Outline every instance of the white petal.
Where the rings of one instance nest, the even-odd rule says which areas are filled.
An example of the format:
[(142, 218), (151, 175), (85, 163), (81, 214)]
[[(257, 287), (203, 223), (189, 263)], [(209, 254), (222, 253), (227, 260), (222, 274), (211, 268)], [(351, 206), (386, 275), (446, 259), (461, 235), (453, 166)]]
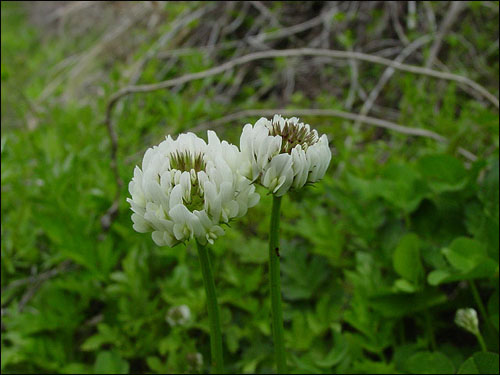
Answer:
[(143, 217), (144, 216), (142, 216), (135, 213), (131, 217), (134, 224), (133, 225), (134, 230), (135, 230), (140, 233), (145, 233), (150, 231), (151, 227)]
[(170, 211), (176, 206), (178, 205), (182, 205), (183, 189), (181, 185), (176, 185), (172, 190), (170, 194), (170, 198), (169, 203)]
[(156, 231), (155, 230), (152, 234), (152, 238), (156, 245), (161, 246), (165, 246), (166, 244), (165, 240), (164, 239), (164, 232)]

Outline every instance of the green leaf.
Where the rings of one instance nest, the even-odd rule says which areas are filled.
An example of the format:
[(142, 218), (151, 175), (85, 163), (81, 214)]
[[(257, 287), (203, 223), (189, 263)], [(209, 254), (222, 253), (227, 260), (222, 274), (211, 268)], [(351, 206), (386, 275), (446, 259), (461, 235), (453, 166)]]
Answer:
[(327, 368), (331, 368), (335, 366), (343, 360), (346, 356), (348, 352), (349, 345), (345, 338), (339, 333), (334, 332), (335, 342), (331, 350), (324, 358), (315, 360), (315, 364), (320, 367)]
[(94, 374), (127, 374), (129, 371), (129, 366), (128, 362), (124, 361), (116, 352), (106, 351), (102, 351), (98, 353), (94, 366)]
[(453, 267), (458, 270), (465, 273), (469, 272), (484, 260), (487, 255), (485, 247), (479, 242), (470, 238), (463, 237), (459, 237), (452, 242), (448, 248), (442, 249), (442, 252)]
[(246, 263), (258, 263), (256, 264), (266, 263), (268, 259), (268, 246), (266, 242), (254, 236), (247, 241), (243, 241), (239, 246), (235, 246), (232, 250), (234, 250), (239, 256), (241, 262)]
[(470, 357), (461, 365), (459, 369), (458, 374), (499, 374), (499, 356), (497, 353), (485, 352), (477, 352)]
[(445, 270), (435, 270), (431, 272), (428, 275), (427, 279), (429, 284), (433, 286), (436, 286), (450, 279), (451, 273)]
[(89, 373), (89, 369), (87, 365), (83, 363), (79, 363), (73, 362), (64, 366), (60, 371), (60, 373), (65, 374), (80, 374)]
[(432, 285), (438, 285), (442, 283), (452, 282), (462, 280), (481, 278), (488, 278), (498, 274), (498, 263), (487, 255), (487, 251), (481, 242), (467, 237), (458, 237), (448, 247), (441, 250), (452, 267), (452, 268), (436, 270), (431, 272), (428, 276), (428, 282)]
[(161, 373), (165, 372), (165, 367), (164, 365), (158, 357), (152, 356), (150, 356), (146, 358), (146, 362), (151, 370), (157, 373)]
[(399, 317), (425, 310), (433, 306), (446, 302), (446, 295), (436, 290), (431, 289), (414, 294), (403, 293), (399, 294), (383, 294), (370, 297), (370, 306), (377, 311), (379, 311), (384, 317)]
[(116, 342), (120, 339), (115, 327), (109, 327), (106, 323), (101, 323), (98, 327), (98, 333), (86, 339), (81, 345), (81, 350), (86, 351), (94, 351), (100, 348), (103, 344)]
[(401, 209), (407, 213), (413, 212), (419, 205), (423, 198), (427, 196), (429, 192), (427, 185), (409, 165), (401, 163), (396, 163), (387, 165), (382, 174), (382, 178), (373, 182), (371, 188), (375, 193), (384, 198), (396, 207)]
[(437, 193), (440, 193), (448, 191), (457, 191), (463, 189), (467, 182), (467, 173), (464, 167), (460, 161), (452, 156), (445, 154), (434, 154), (425, 156), (419, 159), (417, 163), (417, 168), (432, 190)]
[(394, 282), (394, 290), (409, 293), (413, 293), (417, 291), (417, 289), (412, 283), (407, 280), (403, 279), (399, 279)]
[(443, 354), (439, 352), (419, 352), (410, 357), (406, 363), (406, 367), (410, 373), (415, 374), (451, 374), (455, 372), (455, 369), (453, 364), (449, 358)]
[(281, 271), (283, 275), (282, 284), (282, 290), (284, 297), (290, 300), (309, 299), (313, 294), (327, 278), (329, 274), (329, 270), (327, 265), (323, 259), (317, 256), (308, 257), (306, 249), (288, 246), (284, 246), (281, 255)]
[(418, 284), (419, 279), (423, 273), (423, 270), (420, 258), (420, 238), (415, 234), (409, 233), (402, 238), (397, 246), (393, 255), (393, 265), (395, 270), (400, 276), (414, 284)]

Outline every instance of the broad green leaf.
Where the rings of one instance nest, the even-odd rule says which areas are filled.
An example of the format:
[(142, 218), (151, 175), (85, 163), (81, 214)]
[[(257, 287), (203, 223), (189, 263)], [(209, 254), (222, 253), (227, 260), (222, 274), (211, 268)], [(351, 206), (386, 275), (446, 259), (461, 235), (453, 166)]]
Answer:
[(403, 279), (399, 279), (394, 282), (394, 288), (396, 292), (400, 291), (408, 293), (413, 293), (417, 291), (417, 289), (412, 283), (407, 280)]
[(461, 365), (459, 369), (458, 374), (499, 374), (499, 356), (497, 353), (485, 352), (477, 352), (470, 357)]
[(486, 249), (481, 242), (467, 237), (458, 237), (449, 246), (441, 250), (445, 257), (452, 267), (432, 271), (428, 276), (428, 282), (432, 285), (438, 285), (442, 283), (447, 283), (462, 280), (481, 278), (488, 278), (498, 274), (498, 263), (487, 255)]
[(415, 374), (453, 374), (455, 371), (454, 365), (448, 357), (443, 354), (439, 352), (420, 352), (411, 356), (406, 363), (406, 367), (410, 373)]
[(241, 262), (246, 263), (255, 263), (259, 264), (264, 263), (268, 261), (268, 246), (266, 242), (254, 236), (245, 241), (236, 246), (232, 249), (239, 255)]
[(281, 271), (283, 275), (282, 284), (282, 292), (286, 299), (293, 300), (306, 299), (311, 298), (312, 295), (327, 278), (329, 274), (329, 269), (323, 258), (316, 256), (308, 256), (307, 249), (289, 246), (282, 246), (281, 259)]
[(393, 254), (393, 265), (395, 270), (399, 275), (413, 284), (417, 284), (423, 272), (420, 256), (420, 239), (415, 233), (409, 233), (401, 239)]
[(435, 270), (428, 274), (428, 280), (429, 284), (435, 286), (444, 283), (448, 283), (465, 280), (483, 278), (489, 278), (498, 275), (499, 268), (497, 263), (491, 259), (487, 258), (480, 264), (471, 271), (467, 273), (462, 273), (451, 268), (443, 270)]
[(292, 364), (293, 362), (293, 367), (290, 373), (293, 374), (321, 374), (323, 373), (320, 368), (317, 367), (311, 358), (307, 354), (299, 358), (297, 355), (293, 354), (290, 357)]
[(315, 364), (320, 367), (331, 368), (337, 365), (341, 361), (345, 358), (348, 352), (349, 346), (348, 342), (344, 339), (343, 335), (339, 333), (335, 333), (334, 337), (335, 337), (333, 348), (330, 351), (324, 358), (315, 360)]
[(369, 298), (369, 302), (371, 307), (386, 317), (399, 317), (425, 310), (433, 306), (443, 303), (447, 300), (446, 295), (438, 291), (430, 289), (414, 294), (403, 293), (399, 294), (387, 294), (375, 295)]
[(150, 356), (146, 358), (146, 362), (151, 370), (157, 373), (164, 373), (165, 371), (165, 367), (164, 365), (158, 357), (154, 356)]
[(485, 247), (479, 242), (473, 239), (463, 237), (459, 237), (452, 242), (449, 247), (442, 249), (442, 252), (453, 267), (458, 270), (464, 273), (471, 271), (484, 260), (487, 255)]
[(83, 363), (82, 363), (73, 362), (66, 365), (62, 368), (60, 372), (63, 374), (80, 374), (89, 373), (89, 366)]
[(408, 213), (413, 212), (418, 206), (424, 197), (426, 197), (429, 193), (427, 185), (409, 165), (401, 163), (395, 163), (387, 166), (384, 170), (381, 179), (375, 181), (370, 185), (374, 192), (383, 197), (392, 204)]
[(463, 189), (467, 182), (467, 173), (464, 167), (460, 161), (452, 156), (445, 154), (434, 154), (425, 156), (419, 159), (417, 163), (417, 167), (419, 171), (434, 192), (439, 193), (447, 191), (455, 191)]
[(445, 270), (434, 270), (429, 273), (427, 279), (429, 284), (433, 286), (439, 285), (449, 279), (451, 275), (451, 273)]
[(106, 351), (102, 351), (98, 353), (94, 366), (94, 374), (127, 374), (129, 370), (129, 366), (128, 362), (123, 360), (116, 352)]

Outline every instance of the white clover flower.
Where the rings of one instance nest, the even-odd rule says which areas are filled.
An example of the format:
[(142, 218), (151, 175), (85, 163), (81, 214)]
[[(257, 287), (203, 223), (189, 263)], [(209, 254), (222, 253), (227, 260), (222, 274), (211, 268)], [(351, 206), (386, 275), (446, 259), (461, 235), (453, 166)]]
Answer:
[(323, 177), (328, 167), (331, 157), (331, 153), (326, 135), (319, 137), (317, 131), (313, 129), (307, 124), (302, 123), (295, 117), (285, 119), (276, 114), (271, 121), (263, 117), (257, 121), (254, 126), (250, 124), (245, 125), (240, 140), (240, 149), (246, 159), (246, 164), (243, 169), (245, 175), (253, 181), (258, 181), (272, 193), (276, 196), (281, 196), (291, 189), (300, 189), (307, 183), (314, 183)]
[(471, 308), (465, 308), (457, 310), (455, 317), (455, 323), (462, 328), (466, 330), (475, 335), (479, 335), (479, 325), (477, 313), (475, 309)]
[(166, 318), (167, 323), (171, 326), (184, 325), (190, 320), (191, 316), (191, 311), (187, 305), (182, 305), (178, 306), (175, 306), (169, 309), (167, 313)]
[(194, 370), (194, 372), (200, 372), (203, 366), (203, 356), (200, 352), (196, 352), (194, 353), (189, 353), (186, 355), (186, 359), (189, 365), (191, 370)]
[(214, 131), (208, 131), (208, 144), (202, 139), (191, 133), (182, 134), (175, 140), (169, 136), (157, 146), (148, 149), (143, 158), (142, 169), (136, 166), (133, 178), (129, 185), (129, 191), (132, 197), (126, 200), (131, 204), (133, 228), (140, 233), (151, 232), (154, 242), (160, 246), (172, 246), (193, 238), (202, 244), (210, 243), (225, 232), (219, 224), (227, 223), (230, 219), (243, 216), (249, 207), (255, 206), (260, 198), (251, 182), (238, 172), (243, 164), (242, 154), (237, 147), (219, 139)]

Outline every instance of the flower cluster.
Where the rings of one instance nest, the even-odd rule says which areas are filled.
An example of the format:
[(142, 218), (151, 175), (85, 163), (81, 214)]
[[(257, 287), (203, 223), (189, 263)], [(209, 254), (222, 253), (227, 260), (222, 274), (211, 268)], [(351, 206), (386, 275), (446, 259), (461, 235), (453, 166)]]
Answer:
[(174, 140), (169, 136), (162, 142), (146, 151), (140, 168), (136, 166), (133, 178), (128, 187), (131, 197), (126, 200), (131, 204), (134, 229), (139, 232), (152, 232), (153, 241), (160, 246), (172, 246), (193, 238), (202, 244), (210, 243), (224, 232), (220, 225), (245, 214), (248, 208), (256, 205), (259, 199), (252, 182), (259, 182), (277, 197), (281, 196), (291, 189), (299, 189), (306, 184), (315, 182), (323, 177), (331, 159), (331, 154), (326, 135), (321, 136), (307, 124), (300, 123), (296, 117), (286, 119), (276, 114), (271, 122), (263, 117), (253, 126), (249, 123), (244, 127), (240, 140), (241, 151), (235, 146), (220, 140), (213, 131), (208, 131), (208, 143), (192, 133), (181, 134)]
[(233, 218), (245, 215), (248, 208), (257, 204), (259, 197), (250, 181), (239, 173), (239, 169), (242, 164), (242, 156), (237, 147), (219, 139), (213, 131), (208, 131), (208, 143), (192, 133), (182, 134), (175, 140), (169, 136), (158, 145), (147, 150), (143, 159), (142, 168), (136, 167), (133, 178), (129, 185), (129, 191), (132, 197), (127, 199), (133, 211), (132, 217), (134, 229), (139, 232), (152, 232), (152, 238), (158, 246), (172, 246), (193, 238), (203, 244), (210, 243), (224, 232), (220, 225)]
[(175, 306), (169, 309), (165, 318), (167, 322), (170, 326), (184, 325), (190, 320), (191, 316), (191, 311), (187, 305), (181, 305), (179, 306)]
[(271, 121), (263, 117), (257, 121), (253, 127), (250, 123), (244, 126), (240, 141), (240, 148), (247, 161), (245, 175), (253, 181), (258, 181), (272, 193), (277, 196), (283, 196), (290, 188), (299, 189), (307, 183), (314, 183), (323, 177), (328, 167), (331, 158), (331, 154), (326, 135), (319, 136), (316, 130), (310, 128), (308, 124), (301, 123), (296, 117), (285, 119), (276, 114)]
[(475, 335), (478, 335), (479, 331), (479, 325), (477, 313), (475, 309), (471, 308), (463, 308), (457, 310), (455, 317), (455, 323), (462, 328), (466, 330)]

